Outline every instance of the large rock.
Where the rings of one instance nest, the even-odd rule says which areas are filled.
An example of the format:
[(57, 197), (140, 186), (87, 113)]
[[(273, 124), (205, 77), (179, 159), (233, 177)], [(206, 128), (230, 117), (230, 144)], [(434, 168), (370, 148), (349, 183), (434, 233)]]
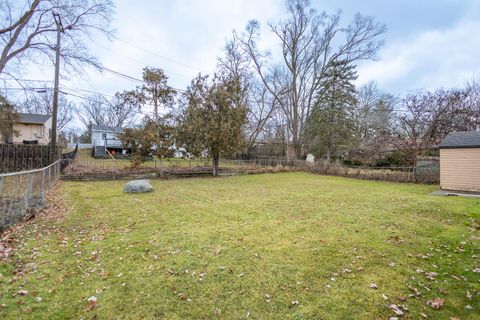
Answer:
[(152, 192), (153, 188), (149, 180), (132, 180), (134, 181), (129, 181), (126, 185), (124, 189), (124, 192), (129, 193), (141, 193)]

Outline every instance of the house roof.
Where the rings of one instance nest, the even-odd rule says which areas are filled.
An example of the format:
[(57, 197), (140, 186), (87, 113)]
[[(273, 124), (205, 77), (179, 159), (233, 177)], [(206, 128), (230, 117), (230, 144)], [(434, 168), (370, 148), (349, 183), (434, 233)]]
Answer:
[(439, 146), (440, 149), (451, 148), (480, 148), (480, 131), (462, 131), (460, 132), (453, 132), (448, 134), (442, 141)]
[(16, 121), (19, 123), (39, 124), (43, 124), (48, 121), (51, 117), (51, 115), (34, 114), (28, 113), (19, 113), (19, 119)]
[(92, 125), (92, 130), (95, 131), (102, 131), (109, 132), (120, 133), (124, 132), (124, 128), (118, 127), (113, 127), (101, 125)]

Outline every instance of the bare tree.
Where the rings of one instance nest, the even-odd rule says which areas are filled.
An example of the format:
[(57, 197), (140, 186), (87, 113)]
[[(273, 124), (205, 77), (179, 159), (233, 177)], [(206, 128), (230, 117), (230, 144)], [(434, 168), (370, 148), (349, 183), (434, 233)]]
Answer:
[(130, 126), (138, 120), (140, 107), (136, 98), (134, 98), (135, 92), (129, 91), (124, 91), (126, 92), (116, 94), (110, 101), (104, 95), (94, 95), (90, 97), (76, 109), (76, 113), (80, 121), (88, 128), (91, 124), (102, 125), (113, 127), (123, 127)]
[(480, 130), (480, 76), (475, 76), (467, 82), (465, 89), (468, 95), (469, 105), (469, 109), (472, 113), (472, 120), (475, 126), (474, 130)]
[(478, 109), (474, 109), (471, 102), (475, 99), (471, 87), (466, 89), (452, 89), (450, 90), (440, 89), (434, 92), (429, 92), (424, 90), (420, 90), (410, 93), (403, 99), (401, 104), (402, 108), (398, 113), (396, 117), (396, 125), (394, 126), (396, 137), (397, 146), (405, 150), (409, 157), (410, 163), (415, 163), (417, 157), (428, 152), (432, 148), (439, 143), (449, 132), (460, 131), (468, 131), (477, 129), (479, 125)]
[(82, 70), (85, 65), (99, 66), (98, 62), (88, 49), (87, 42), (96, 31), (106, 35), (110, 34), (110, 22), (113, 10), (113, 0), (84, 0), (80, 1), (70, 0), (3, 0), (0, 4), (0, 36), (2, 44), (0, 46), (0, 74), (5, 73), (13, 76), (15, 68), (28, 61), (39, 63), (49, 60), (54, 61), (55, 38), (57, 30), (53, 13), (59, 13), (65, 30), (62, 41), (61, 52), (63, 63), (77, 71)]
[[(21, 107), (21, 110), (25, 112), (39, 114), (46, 114), (51, 115), (53, 108), (53, 98), (47, 88), (44, 90), (40, 90), (43, 92), (36, 92), (32, 95), (30, 90), (28, 93), (27, 98)], [(61, 93), (59, 96), (58, 110), (57, 125), (57, 129), (60, 131), (64, 130), (66, 126), (73, 118), (73, 114), (76, 107), (74, 102), (70, 101)]]
[(233, 38), (227, 41), (224, 50), (224, 55), (218, 59), (218, 63), (217, 67), (220, 74), (228, 78), (238, 79), (242, 88), (241, 92), (243, 93), (239, 100), (239, 105), (248, 107), (247, 122), (245, 126), (246, 144), (246, 153), (249, 154), (258, 138), (264, 133), (267, 123), (272, 120), (272, 116), (276, 108), (276, 104), (273, 100), (268, 90), (258, 78), (247, 53), (241, 47), (241, 43), (235, 35)]
[(394, 114), (394, 109), (398, 99), (394, 96), (379, 89), (377, 85), (373, 80), (359, 87), (357, 95), (357, 102), (352, 111), (352, 115), (354, 120), (354, 139), (353, 148), (349, 154), (350, 158), (364, 162), (368, 162), (373, 163), (386, 150), (391, 139)]
[(378, 39), (386, 30), (385, 26), (376, 22), (373, 18), (357, 14), (347, 27), (340, 26), (340, 14), (329, 15), (325, 13), (318, 14), (312, 9), (308, 0), (289, 0), (287, 4), (288, 18), (276, 24), (269, 24), (270, 29), (279, 40), (282, 48), (282, 63), (274, 64), (268, 61), (269, 55), (260, 51), (257, 46), (260, 29), (258, 21), (250, 21), (244, 34), (239, 37), (243, 49), (249, 56), (261, 80), (275, 101), (283, 111), (287, 121), (287, 126), (295, 151), (296, 157), (301, 157), (306, 131), (306, 123), (311, 111), (316, 92), (328, 65), (334, 60), (345, 60), (349, 63), (360, 60), (372, 59), (384, 42)]

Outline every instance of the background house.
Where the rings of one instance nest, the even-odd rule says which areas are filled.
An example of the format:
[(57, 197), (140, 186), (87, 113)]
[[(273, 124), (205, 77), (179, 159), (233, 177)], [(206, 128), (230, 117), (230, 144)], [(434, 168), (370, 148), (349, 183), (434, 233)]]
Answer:
[(112, 127), (100, 125), (92, 125), (91, 143), (92, 145), (92, 155), (95, 157), (103, 157), (108, 156), (107, 150), (113, 154), (127, 154), (127, 149), (123, 147), (122, 141), (119, 139), (118, 134), (124, 132), (124, 129), (120, 127)]
[(448, 134), (439, 146), (440, 150), (440, 183), (441, 189), (449, 190), (468, 191), (480, 191), (480, 131), (465, 131), (463, 132), (456, 132)]
[[(7, 142), (10, 143), (38, 142), (38, 144), (48, 144), (50, 139), (52, 124), (52, 119), (51, 115), (34, 114), (26, 113), (18, 113), (18, 120), (14, 123), (13, 128), (14, 132), (18, 132), (18, 135), (13, 134), (13, 131), (7, 138)], [(0, 136), (0, 141), (4, 141), (4, 137)]]

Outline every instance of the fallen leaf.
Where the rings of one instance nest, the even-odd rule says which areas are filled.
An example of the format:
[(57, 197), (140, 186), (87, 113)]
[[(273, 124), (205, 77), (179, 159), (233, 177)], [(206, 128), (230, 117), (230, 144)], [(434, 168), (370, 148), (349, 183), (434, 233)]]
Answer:
[(393, 304), (391, 304), (390, 306), (389, 304), (389, 308), (397, 315), (400, 316), (404, 315), (404, 313), (397, 305)]
[(439, 298), (433, 298), (435, 299), (428, 300), (426, 304), (427, 305), (434, 309), (439, 309), (444, 305), (445, 299)]
[(97, 298), (94, 296), (92, 296), (87, 299), (88, 302), (85, 308), (86, 311), (89, 311), (95, 308), (97, 303)]
[(184, 293), (182, 292), (178, 294), (179, 298), (183, 300), (186, 300), (187, 299), (187, 295)]
[(372, 283), (368, 286), (372, 289), (378, 289), (378, 286), (374, 283)]

